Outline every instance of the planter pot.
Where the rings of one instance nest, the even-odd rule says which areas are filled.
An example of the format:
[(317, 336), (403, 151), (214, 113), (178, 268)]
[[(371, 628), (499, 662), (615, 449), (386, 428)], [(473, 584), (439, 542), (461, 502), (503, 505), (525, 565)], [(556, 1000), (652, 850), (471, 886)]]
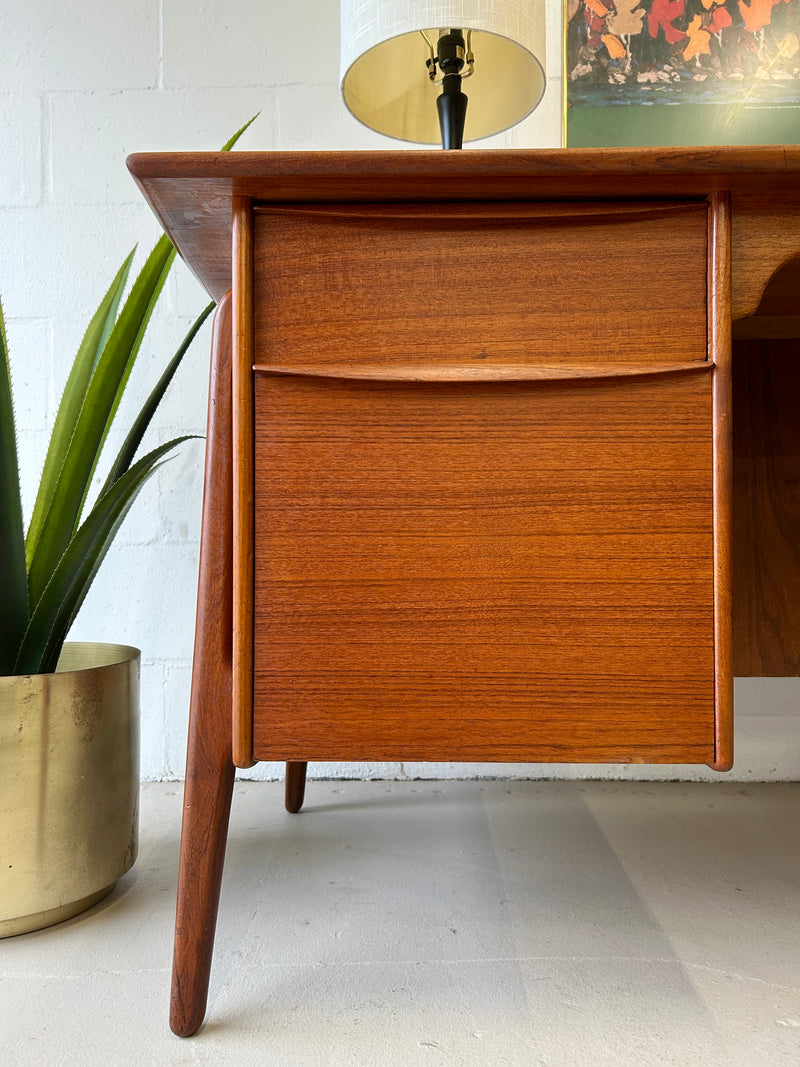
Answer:
[(0, 678), (0, 936), (10, 936), (49, 926), (80, 913), (102, 899), (135, 861), (138, 841), (139, 748), (139, 650), (112, 644), (67, 643), (55, 674)]

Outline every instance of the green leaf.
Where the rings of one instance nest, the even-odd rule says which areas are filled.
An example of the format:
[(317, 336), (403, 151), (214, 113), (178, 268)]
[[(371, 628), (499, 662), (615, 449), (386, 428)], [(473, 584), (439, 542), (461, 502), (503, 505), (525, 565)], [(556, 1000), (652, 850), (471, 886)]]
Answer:
[(0, 609), (0, 676), (12, 673), (13, 663), (28, 620), (27, 582), (25, 572), (25, 552), (18, 462), (10, 368), (3, 313), (0, 304), (0, 594), (2, 598)]
[[(122, 397), (157, 302), (176, 256), (176, 250), (167, 236), (163, 235), (156, 243), (125, 302), (108, 342), (110, 376), (112, 381), (117, 370), (122, 367), (122, 375), (117, 381), (116, 393), (107, 417), (103, 435), (95, 454), (95, 460), (88, 479), (81, 504), (82, 509), (98, 459)], [(101, 372), (106, 354), (105, 349), (97, 370)], [(95, 399), (89, 394), (90, 401)], [(75, 522), (76, 528), (80, 517)]]
[(125, 302), (94, 370), (48, 506), (42, 521), (41, 531), (29, 562), (28, 579), (29, 604), (37, 604), (59, 560), (65, 551), (75, 531), (100, 453), (129, 376), (155, 305), (175, 256), (175, 251), (167, 237), (163, 236), (156, 244)]
[(96, 365), (115, 323), (118, 307), (128, 276), (135, 248), (123, 263), (89, 325), (77, 353), (64, 389), (51, 436), (26, 540), (26, 555), (28, 566), (34, 555), (42, 529), (86, 395)]
[(55, 568), (33, 612), (18, 654), (14, 674), (50, 673), (54, 670), (64, 640), (78, 612), (111, 543), (140, 489), (160, 465), (165, 454), (190, 437), (184, 436), (157, 447), (131, 467), (96, 504), (76, 533)]
[(262, 113), (259, 111), (249, 120), (235, 133), (232, 136), (222, 147), (220, 151), (225, 152), (230, 151), (244, 133), (259, 116)]
[[(133, 465), (133, 457), (189, 344), (214, 305), (206, 308), (171, 361), (132, 426), (94, 508), (81, 526), (81, 517), (97, 464), (158, 298), (177, 253), (165, 235), (157, 243), (116, 318), (133, 254), (125, 261), (90, 324), (69, 375), (51, 439), (27, 541), (27, 593), (24, 618), (30, 617), (16, 664), (17, 672), (53, 669), (66, 633), (117, 529), (142, 484), (158, 464), (158, 457), (185, 438), (180, 438)], [(229, 151), (257, 117), (257, 113), (225, 143), (221, 151)], [(16, 450), (4, 449), (4, 461), (13, 459), (16, 473)], [(5, 575), (4, 566), (12, 567), (5, 555), (0, 564), (0, 579)], [(4, 444), (6, 430), (0, 427), (0, 445)], [(13, 436), (13, 420), (6, 420)], [(18, 473), (14, 478), (19, 497)]]
[(130, 466), (154, 414), (187, 350), (200, 328), (214, 308), (216, 303), (210, 302), (194, 323), (148, 398), (133, 424), (101, 490), (101, 497)]

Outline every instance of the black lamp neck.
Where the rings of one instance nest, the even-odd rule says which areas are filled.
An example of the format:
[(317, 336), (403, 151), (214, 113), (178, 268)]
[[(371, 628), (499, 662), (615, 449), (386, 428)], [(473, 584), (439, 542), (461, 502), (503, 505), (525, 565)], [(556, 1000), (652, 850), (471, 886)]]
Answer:
[(446, 33), (441, 35), (438, 40), (437, 55), (438, 66), (443, 76), (442, 93), (437, 99), (437, 107), (439, 118), (443, 149), (462, 149), (468, 97), (461, 91), (462, 78), (461, 73), (465, 60), (466, 48), (463, 32), (459, 29), (451, 29)]

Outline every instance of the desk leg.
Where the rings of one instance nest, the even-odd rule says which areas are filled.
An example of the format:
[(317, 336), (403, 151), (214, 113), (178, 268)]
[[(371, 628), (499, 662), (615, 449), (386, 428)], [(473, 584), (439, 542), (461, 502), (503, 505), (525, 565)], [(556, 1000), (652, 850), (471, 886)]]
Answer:
[(228, 293), (219, 306), (214, 320), (196, 630), (175, 934), (170, 1026), (177, 1035), (187, 1037), (195, 1033), (204, 1019), (235, 769), (232, 759), (231, 662), (232, 608), (231, 369), (231, 301)]
[(291, 761), (286, 763), (285, 802), (285, 807), (288, 813), (298, 813), (303, 805), (305, 789), (307, 768), (307, 762)]

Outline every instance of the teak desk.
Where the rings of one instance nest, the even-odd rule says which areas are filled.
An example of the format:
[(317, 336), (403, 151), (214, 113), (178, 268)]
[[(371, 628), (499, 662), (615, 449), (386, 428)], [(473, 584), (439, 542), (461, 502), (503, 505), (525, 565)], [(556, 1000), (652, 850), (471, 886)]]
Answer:
[[(723, 771), (732, 761), (732, 324), (753, 317), (772, 273), (800, 252), (800, 147), (755, 149), (136, 155), (128, 165), (180, 253), (219, 304), (214, 330), (198, 606), (171, 1020), (177, 1034), (193, 1034), (204, 1015), (234, 770), (262, 760), (287, 760), (287, 808), (300, 810), (307, 760), (569, 761), (704, 763)], [(797, 303), (768, 316), (773, 337), (796, 337)]]

